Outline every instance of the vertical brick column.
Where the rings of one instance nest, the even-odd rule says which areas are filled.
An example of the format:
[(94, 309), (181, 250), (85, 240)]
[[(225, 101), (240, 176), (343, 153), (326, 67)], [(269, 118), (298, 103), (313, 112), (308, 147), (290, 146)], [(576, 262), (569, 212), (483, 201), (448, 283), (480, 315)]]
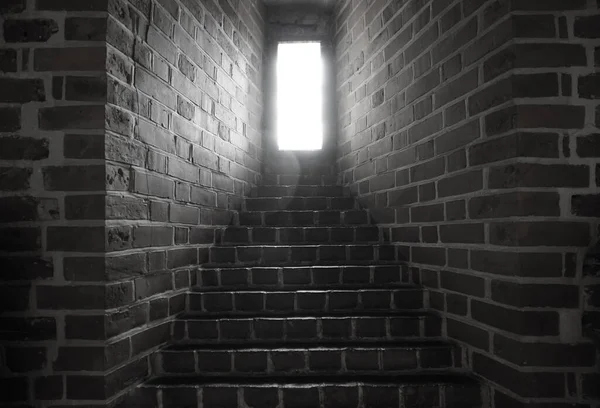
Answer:
[(131, 1), (111, 0), (109, 4), (107, 39), (108, 54), (107, 119), (105, 152), (107, 168), (116, 181), (108, 188), (106, 208), (108, 246), (105, 269), (108, 279), (128, 293), (126, 304), (111, 311), (107, 317), (106, 336), (108, 343), (116, 346), (126, 339), (131, 350), (106, 383), (114, 386), (111, 396), (133, 384), (146, 374), (154, 351), (160, 346), (183, 335), (177, 327), (172, 327), (173, 317), (185, 309), (185, 291), (194, 283), (196, 266), (208, 260), (208, 248), (215, 242), (221, 229), (232, 221), (250, 187), (259, 181), (262, 156), (262, 60), (264, 29), (264, 11), (260, 2), (198, 1), (187, 0)]
[(344, 180), (366, 208), (377, 209), (378, 219), (396, 245), (398, 259), (405, 261), (414, 281), (430, 288), (431, 305), (445, 317), (445, 334), (465, 346), (464, 362), (491, 386), (490, 405), (498, 407), (535, 406), (539, 402), (597, 404), (597, 350), (582, 334), (582, 310), (588, 308), (587, 319), (592, 322), (596, 306), (594, 277), (583, 275), (583, 256), (597, 238), (597, 160), (594, 148), (598, 131), (597, 108), (598, 3), (585, 1), (460, 1), (442, 0), (397, 2), (384, 0), (373, 2), (339, 2), (336, 6), (337, 84), (339, 107), (338, 163)]
[(230, 223), (250, 187), (259, 181), (262, 156), (262, 60), (265, 12), (259, 1), (93, 0), (82, 2), (70, 0), (10, 1), (0, 4), (2, 19), (0, 98), (0, 224), (2, 284), (0, 294), (7, 311), (1, 319), (2, 361), (7, 363), (3, 383), (12, 391), (0, 397), (8, 403), (54, 406), (74, 405), (99, 406), (116, 403), (128, 390), (148, 374), (151, 353), (178, 333), (171, 330), (172, 318), (185, 309), (184, 291), (193, 283), (193, 270), (206, 259), (219, 228)]
[[(0, 405), (36, 406), (65, 405), (81, 400), (97, 399), (104, 387), (95, 380), (103, 375), (111, 362), (106, 362), (102, 319), (106, 308), (120, 305), (127, 297), (127, 293), (105, 285), (104, 277), (89, 266), (93, 263), (103, 263), (105, 248), (104, 205), (107, 175), (104, 159), (106, 83), (106, 1), (29, 1), (11, 0), (0, 3), (1, 26), (0, 55), (0, 293), (3, 312), (0, 322), (0, 340), (2, 344), (2, 380)], [(87, 197), (98, 197), (92, 204)], [(100, 314), (100, 323), (95, 319), (94, 314)]]

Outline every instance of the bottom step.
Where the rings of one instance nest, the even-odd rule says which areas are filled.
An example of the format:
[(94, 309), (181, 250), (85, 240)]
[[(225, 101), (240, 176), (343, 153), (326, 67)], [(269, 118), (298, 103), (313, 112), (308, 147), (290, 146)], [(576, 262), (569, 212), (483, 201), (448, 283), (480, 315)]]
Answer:
[(318, 408), (481, 408), (481, 391), (477, 382), (470, 377), (458, 374), (454, 375), (433, 375), (391, 376), (378, 375), (362, 376), (300, 376), (292, 379), (239, 377), (214, 378), (216, 377), (160, 377), (152, 379), (138, 388), (132, 396), (127, 406), (133, 408)]

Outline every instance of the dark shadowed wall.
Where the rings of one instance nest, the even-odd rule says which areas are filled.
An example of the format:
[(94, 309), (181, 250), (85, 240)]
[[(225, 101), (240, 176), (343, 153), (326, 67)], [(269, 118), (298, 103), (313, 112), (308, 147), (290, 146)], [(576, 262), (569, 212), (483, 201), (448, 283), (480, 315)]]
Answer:
[(207, 260), (208, 250), (221, 226), (229, 224), (249, 188), (260, 180), (262, 153), (262, 68), (265, 28), (265, 9), (259, 1), (201, 0), (92, 0), (83, 2), (68, 0), (7, 1), (1, 3), (2, 24), (0, 96), (0, 235), (1, 303), (6, 312), (1, 319), (2, 361), (7, 363), (2, 375), (11, 392), (1, 394), (0, 400), (43, 406), (109, 404), (149, 372), (149, 354), (170, 338), (172, 317), (185, 309), (184, 292), (192, 283), (191, 268)]

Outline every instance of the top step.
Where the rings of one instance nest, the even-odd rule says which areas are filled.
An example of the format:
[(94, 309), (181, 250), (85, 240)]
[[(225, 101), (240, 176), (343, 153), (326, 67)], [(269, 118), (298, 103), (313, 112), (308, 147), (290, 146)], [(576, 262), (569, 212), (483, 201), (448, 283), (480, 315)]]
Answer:
[(278, 151), (268, 153), (264, 162), (264, 174), (271, 174), (300, 175), (327, 175), (332, 176), (336, 174), (335, 158), (333, 154), (324, 154), (324, 152), (304, 151)]
[(331, 185), (299, 185), (295, 184), (283, 185), (266, 184), (252, 188), (250, 195), (252, 197), (264, 197), (262, 198), (272, 197), (350, 197), (350, 191), (348, 187), (330, 184)]
[(324, 186), (337, 184), (337, 176), (333, 175), (322, 175), (318, 174), (316, 175), (294, 174), (283, 174), (279, 173), (275, 174), (265, 173), (263, 176), (263, 180), (262, 184), (269, 184), (281, 186)]

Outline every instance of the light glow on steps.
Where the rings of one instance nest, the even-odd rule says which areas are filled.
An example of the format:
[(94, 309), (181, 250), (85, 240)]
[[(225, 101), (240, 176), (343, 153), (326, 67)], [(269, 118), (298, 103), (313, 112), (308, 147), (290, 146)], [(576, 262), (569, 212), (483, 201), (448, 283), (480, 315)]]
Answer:
[(324, 64), (321, 54), (321, 44), (317, 42), (286, 42), (278, 44), (277, 61), (277, 139), (279, 150), (318, 150), (322, 148), (323, 140), (323, 77)]

